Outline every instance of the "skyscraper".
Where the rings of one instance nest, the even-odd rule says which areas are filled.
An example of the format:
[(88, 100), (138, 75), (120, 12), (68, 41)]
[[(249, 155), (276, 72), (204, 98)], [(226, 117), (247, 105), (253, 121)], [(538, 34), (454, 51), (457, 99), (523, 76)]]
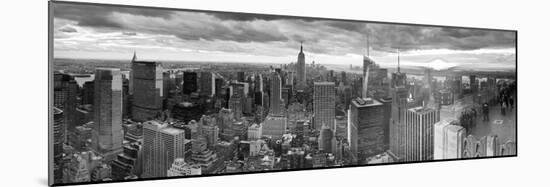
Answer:
[(209, 116), (203, 115), (205, 116), (202, 116), (199, 122), (199, 128), (201, 128), (200, 132), (205, 138), (207, 142), (207, 146), (211, 148), (212, 148), (218, 143), (219, 133), (220, 130), (218, 126), (216, 126), (216, 118)]
[(271, 76), (271, 81), (270, 92), (271, 90), (270, 99), (270, 112), (268, 112), (272, 115), (282, 115), (281, 100), (282, 100), (281, 95), (281, 88), (282, 84), (281, 82), (281, 78), (279, 74), (274, 72)]
[(406, 110), (405, 115), (404, 134), (402, 134), (404, 141), (404, 155), (397, 155), (405, 161), (418, 161), (431, 160), (433, 159), (434, 137), (434, 124), (438, 122), (440, 117), (438, 111), (431, 108), (421, 107), (417, 107)]
[(133, 86), (132, 90), (133, 96), (132, 115), (132, 119), (136, 121), (141, 122), (153, 119), (162, 110), (163, 104), (164, 89), (163, 88), (163, 70), (161, 63), (146, 61), (132, 61), (132, 79), (131, 81)]
[(107, 68), (97, 68), (95, 73), (94, 92), (94, 124), (92, 134), (92, 148), (98, 153), (104, 156), (108, 160), (114, 159), (118, 153), (122, 152), (122, 142), (123, 138), (122, 125), (122, 77), (119, 69)]
[(397, 72), (392, 73), (391, 96), (392, 97), (391, 112), (390, 126), (389, 133), (390, 152), (395, 156), (399, 155), (403, 155), (404, 147), (403, 148), (404, 142), (404, 135), (405, 112), (408, 108), (408, 102), (409, 92), (406, 86), (406, 74), (400, 71), (400, 66), (399, 51), (398, 53), (398, 61)]
[(343, 84), (344, 85), (348, 85), (346, 73), (345, 71), (341, 71), (341, 81)]
[(63, 165), (62, 161), (63, 155), (63, 146), (66, 134), (65, 132), (65, 128), (63, 111), (55, 107), (53, 109), (54, 118), (53, 129), (53, 165), (54, 171), (53, 169), (54, 180), (57, 184), (63, 182), (63, 174), (62, 169), (63, 171), (62, 165)]
[(216, 97), (221, 98), (222, 96), (222, 87), (224, 86), (224, 82), (223, 78), (217, 77), (219, 78), (215, 78), (215, 93)]
[(215, 78), (212, 72), (201, 72), (200, 75), (200, 87), (201, 87), (200, 91), (201, 95), (208, 96), (213, 96), (215, 92)]
[(457, 120), (452, 120), (447, 119), (437, 122), (434, 126), (434, 159), (455, 159), (462, 158), (462, 154), (464, 151), (463, 142), (466, 137), (466, 131), (463, 127), (459, 126)]
[(384, 135), (384, 143), (383, 141), (384, 150), (388, 151), (390, 144), (390, 131), (389, 133), (390, 128), (391, 118), (392, 102), (392, 98), (386, 97), (382, 98), (379, 99), (379, 100), (383, 105), (384, 110), (383, 113), (383, 119), (381, 127), (382, 127)]
[(319, 150), (325, 153), (332, 153), (332, 141), (334, 137), (334, 134), (332, 129), (331, 131), (331, 127), (327, 125), (324, 125), (321, 129), (319, 139)]
[(264, 87), (263, 82), (262, 74), (256, 74), (254, 77), (254, 92), (262, 92), (264, 91), (263, 88)]
[(407, 85), (406, 80), (407, 82), (406, 74), (401, 72), (400, 69), (400, 61), (399, 50), (397, 50), (397, 61), (398, 63), (397, 68), (397, 72), (392, 73), (391, 84), (391, 88), (403, 87)]
[(363, 77), (362, 94), (362, 98), (367, 98), (368, 96), (368, 91), (367, 93), (368, 88), (369, 76), (370, 70), (370, 66), (376, 63), (370, 58), (370, 54), (369, 37), (367, 33), (366, 41), (367, 45), (366, 49), (366, 53), (367, 54), (363, 55)]
[(297, 89), (300, 90), (304, 90), (306, 86), (306, 75), (305, 60), (305, 56), (303, 52), (303, 47), (301, 42), (300, 51), (301, 52), (299, 52), (296, 66), (297, 78)]
[(358, 98), (353, 100), (350, 109), (350, 117), (348, 126), (350, 135), (350, 148), (353, 154), (357, 154), (359, 159), (363, 160), (368, 157), (383, 153), (387, 147), (386, 141), (387, 127), (385, 127), (384, 118), (385, 106), (380, 102), (371, 98)]
[(392, 95), (391, 114), (389, 134), (390, 134), (390, 150), (395, 156), (399, 155), (403, 155), (404, 147), (404, 131), (405, 117), (405, 113), (409, 106), (408, 98), (409, 92), (405, 87), (397, 87), (392, 89), (391, 93)]
[(142, 178), (166, 177), (169, 168), (176, 158), (183, 158), (185, 154), (185, 134), (184, 130), (170, 127), (166, 124), (161, 123), (157, 121), (146, 121), (143, 126), (143, 171)]
[(93, 104), (93, 100), (94, 96), (93, 97), (94, 89), (94, 81), (87, 81), (83, 84), (82, 93), (82, 104), (86, 105), (87, 104)]
[(234, 95), (229, 99), (228, 104), (229, 109), (230, 109), (234, 112), (235, 118), (236, 119), (240, 119), (243, 115), (243, 105), (242, 101), (241, 96), (237, 95)]
[(75, 80), (71, 75), (57, 72), (54, 72), (54, 106), (63, 111), (64, 115), (64, 130), (71, 130), (77, 125), (81, 125), (76, 123), (77, 121), (75, 117), (76, 115), (76, 100), (78, 88), (77, 82)]
[(183, 86), (182, 90), (183, 94), (188, 95), (192, 93), (197, 91), (198, 88), (197, 83), (197, 73), (195, 72), (184, 72), (183, 79)]
[(242, 72), (237, 72), (237, 81), (240, 82), (244, 82), (245, 80), (245, 76), (246, 78), (245, 73), (245, 72), (240, 71)]
[(320, 130), (323, 125), (327, 125), (332, 128), (334, 127), (335, 115), (335, 101), (336, 97), (335, 90), (335, 86), (334, 82), (315, 82), (314, 85), (313, 101), (314, 117), (314, 127)]
[(163, 75), (163, 99), (165, 99), (167, 98), (169, 93), (171, 89), (171, 73), (168, 71), (162, 73)]

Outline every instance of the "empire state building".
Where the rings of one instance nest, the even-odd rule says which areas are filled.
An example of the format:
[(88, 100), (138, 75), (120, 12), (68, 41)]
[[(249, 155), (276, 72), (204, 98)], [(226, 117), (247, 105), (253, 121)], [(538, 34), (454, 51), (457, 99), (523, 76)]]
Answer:
[(297, 89), (300, 90), (304, 90), (306, 86), (306, 75), (305, 60), (305, 56), (303, 52), (303, 48), (301, 43), (300, 50), (298, 56), (296, 68), (297, 74)]

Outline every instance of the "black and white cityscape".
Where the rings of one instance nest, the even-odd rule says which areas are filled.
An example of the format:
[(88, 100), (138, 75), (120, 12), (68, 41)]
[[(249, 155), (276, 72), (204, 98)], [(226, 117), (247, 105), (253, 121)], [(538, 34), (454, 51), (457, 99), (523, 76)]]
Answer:
[(51, 123), (51, 178), (55, 184), (62, 184), (256, 172), (386, 164), (488, 157), (516, 156), (516, 146), (516, 31), (510, 31), (381, 23), (238, 13), (207, 12), (61, 2), (50, 2), (53, 15), (52, 27), (53, 61), (49, 63), (52, 70)]

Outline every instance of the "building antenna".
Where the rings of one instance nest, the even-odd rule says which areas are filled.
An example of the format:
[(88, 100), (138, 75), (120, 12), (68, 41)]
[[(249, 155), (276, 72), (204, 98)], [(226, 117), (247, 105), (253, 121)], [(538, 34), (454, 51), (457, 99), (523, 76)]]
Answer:
[(134, 54), (133, 55), (132, 62), (138, 61), (137, 60), (137, 58), (135, 48), (134, 50)]
[(369, 33), (367, 30), (366, 39), (366, 53), (367, 57), (370, 57), (370, 53), (369, 38)]
[(366, 53), (367, 57), (370, 57), (370, 51), (369, 36), (370, 32), (368, 28), (368, 24), (365, 24), (366, 30), (367, 30), (366, 35), (366, 48), (367, 46)]
[(399, 47), (397, 50), (397, 62), (398, 60), (397, 72), (400, 73), (400, 58)]

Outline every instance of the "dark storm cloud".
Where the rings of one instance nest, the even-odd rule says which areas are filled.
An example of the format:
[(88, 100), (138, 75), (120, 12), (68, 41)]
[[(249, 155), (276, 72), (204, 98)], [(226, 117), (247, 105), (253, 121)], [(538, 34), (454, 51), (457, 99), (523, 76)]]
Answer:
[(341, 21), (324, 21), (328, 26), (344, 30), (349, 31), (361, 33), (366, 33), (367, 29), (366, 24), (367, 26), (367, 24), (359, 22)]
[(450, 28), (446, 27), (448, 28), (442, 28), (441, 31), (443, 35), (452, 37), (457, 38), (464, 38), (476, 36), (483, 36), (487, 34), (487, 32), (483, 30), (466, 29), (456, 28)]
[(69, 33), (73, 33), (78, 31), (75, 29), (75, 28), (67, 26), (67, 27), (60, 28), (59, 31)]
[(435, 49), (471, 50), (474, 50), (484, 48), (498, 48), (515, 47), (515, 35), (511, 32), (495, 31), (475, 29), (461, 29), (453, 28), (431, 27), (399, 25), (380, 24), (368, 24), (368, 29), (370, 33), (371, 39), (375, 47), (384, 48), (408, 50)]
[(299, 20), (309, 22), (315, 21), (318, 19), (310, 18), (299, 18), (286, 16), (276, 15), (255, 14), (239, 13), (207, 13), (221, 20), (228, 21), (252, 21), (261, 20), (265, 21), (282, 20)]
[[(107, 31), (118, 30), (127, 30), (133, 32), (122, 32), (127, 35), (138, 32), (144, 32), (152, 34), (163, 34), (172, 35), (185, 40), (206, 40), (210, 41), (219, 40), (226, 40), (240, 42), (257, 42), (288, 41), (287, 37), (280, 33), (274, 25), (268, 25), (265, 27), (257, 27), (253, 24), (249, 22), (239, 22), (235, 24), (224, 24), (220, 18), (241, 20), (250, 20), (257, 19), (253, 17), (239, 16), (239, 14), (223, 14), (230, 16), (226, 17), (220, 16), (222, 14), (212, 14), (189, 12), (181, 12), (177, 16), (171, 11), (155, 9), (131, 8), (104, 6), (86, 5), (56, 4), (54, 15), (55, 17), (73, 21), (79, 26), (84, 26), (101, 29), (107, 29)], [(143, 16), (151, 18), (161, 18), (171, 24), (163, 24), (155, 22), (147, 23), (137, 22), (133, 23), (129, 20), (120, 20), (112, 15), (117, 12), (124, 13), (136, 16)], [(273, 16), (260, 16), (262, 20), (276, 18)]]
[(55, 4), (54, 12), (54, 16), (60, 18), (76, 21), (79, 26), (99, 27), (114, 28), (123, 28), (123, 25), (110, 17), (116, 12), (149, 17), (156, 17), (160, 18), (169, 19), (173, 12), (169, 11), (156, 9), (133, 8), (123, 7), (92, 5), (65, 4)]
[(243, 21), (266, 20), (264, 21), (279, 20), (283, 18), (279, 16), (270, 15), (252, 14), (237, 13), (231, 14), (233, 13), (207, 13), (221, 20)]
[(284, 41), (288, 41), (288, 38), (286, 37), (275, 28), (277, 27), (269, 28), (256, 27), (248, 23), (244, 23), (240, 24), (231, 25), (217, 24), (213, 24), (206, 27), (198, 26), (193, 28), (193, 24), (184, 24), (180, 26), (184, 27), (189, 29), (184, 30), (180, 30), (175, 32), (168, 30), (164, 31), (168, 33), (172, 33), (179, 38), (186, 40), (205, 40), (209, 41), (220, 40), (228, 41), (245, 42), (261, 42)]
[[(260, 43), (279, 42), (285, 42), (277, 46), (289, 49), (298, 49), (300, 40), (304, 42), (305, 47), (311, 52), (319, 54), (344, 55), (350, 53), (361, 54), (365, 46), (365, 36), (369, 33), (370, 46), (379, 51), (394, 52), (397, 48), (403, 51), (412, 50), (436, 49), (473, 50), (485, 48), (510, 48), (515, 46), (515, 34), (511, 32), (494, 31), (474, 29), (465, 29), (372, 23), (368, 23), (353, 21), (342, 21), (255, 14), (233, 13), (203, 13), (184, 11), (174, 11), (155, 9), (56, 3), (54, 10), (54, 17), (75, 22), (70, 25), (78, 29), (78, 26), (91, 28), (96, 32), (118, 32), (130, 37), (138, 34), (145, 36), (149, 34), (156, 36), (163, 35), (174, 36), (185, 41), (226, 41), (240, 43), (247, 43), (256, 42)], [(175, 43), (169, 39), (163, 39), (161, 44), (169, 45)], [(237, 46), (221, 48), (232, 51), (242, 49)], [(68, 25), (61, 25), (59, 31), (64, 32), (63, 29)]]

